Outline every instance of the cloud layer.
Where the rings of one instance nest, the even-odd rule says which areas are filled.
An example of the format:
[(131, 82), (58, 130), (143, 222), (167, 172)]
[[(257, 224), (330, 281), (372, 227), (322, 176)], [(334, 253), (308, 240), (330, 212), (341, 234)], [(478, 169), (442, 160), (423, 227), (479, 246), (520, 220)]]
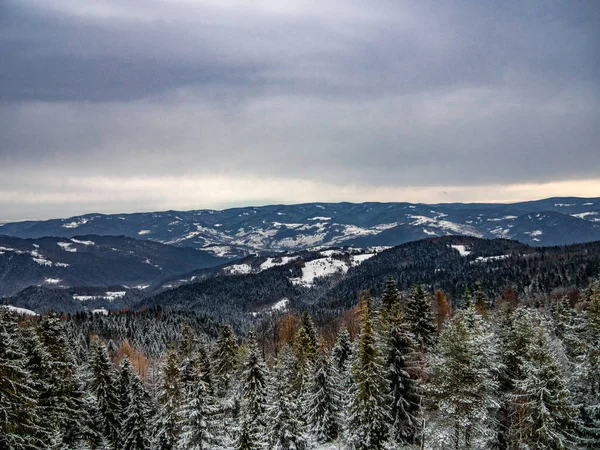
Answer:
[(165, 0), (55, 0), (9, 0), (0, 5), (0, 219), (61, 216), (84, 212), (216, 207), (253, 203), (350, 200), (477, 201), (515, 200), (553, 195), (600, 195), (600, 47), (600, 9), (593, 0), (574, 3), (554, 1), (504, 2), (495, 7), (483, 2), (357, 2), (272, 2)]

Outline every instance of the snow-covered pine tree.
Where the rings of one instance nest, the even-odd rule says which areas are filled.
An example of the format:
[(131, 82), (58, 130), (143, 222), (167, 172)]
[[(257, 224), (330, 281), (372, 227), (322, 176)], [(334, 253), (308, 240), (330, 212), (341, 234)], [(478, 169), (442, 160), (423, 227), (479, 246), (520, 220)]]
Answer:
[(273, 450), (302, 450), (307, 448), (304, 423), (301, 419), (300, 410), (297, 397), (292, 384), (294, 378), (293, 373), (295, 369), (295, 360), (292, 350), (287, 346), (280, 351), (278, 359), (274, 369), (274, 374), (268, 410), (268, 419), (267, 432), (269, 448)]
[(418, 284), (412, 288), (411, 293), (406, 302), (404, 310), (405, 316), (416, 341), (418, 348), (421, 352), (425, 352), (434, 343), (436, 335), (436, 327), (434, 323), (433, 309), (431, 300), (425, 292), (421, 284)]
[(427, 447), (449, 449), (489, 448), (495, 438), (496, 428), (494, 417), (499, 404), (497, 397), (499, 364), (496, 339), (482, 318), (471, 307), (456, 314), (440, 335), (438, 343), (428, 358), (427, 368), (430, 378), (427, 389), (432, 411), (425, 432)]
[(353, 369), (355, 384), (350, 405), (350, 416), (348, 420), (346, 433), (349, 447), (356, 450), (378, 450), (383, 449), (387, 438), (387, 426), (389, 419), (386, 394), (387, 388), (383, 375), (384, 371), (373, 326), (373, 315), (371, 299), (368, 293), (360, 297), (361, 331), (358, 340), (357, 354)]
[(242, 416), (240, 430), (239, 435), (237, 441), (235, 445), (235, 450), (259, 450), (263, 448), (258, 432), (256, 428), (252, 423), (246, 412), (242, 412)]
[(380, 316), (385, 317), (392, 311), (397, 311), (400, 307), (400, 295), (393, 279), (390, 276), (386, 281), (384, 292), (381, 298)]
[(241, 418), (241, 427), (237, 441), (236, 448), (240, 449), (253, 448), (262, 444), (264, 436), (263, 435), (266, 424), (266, 416), (268, 397), (267, 387), (268, 377), (268, 371), (260, 353), (254, 332), (250, 332), (247, 353), (243, 364), (242, 383)]
[(91, 370), (92, 374), (92, 378), (90, 387), (96, 398), (103, 423), (103, 432), (111, 447), (117, 450), (119, 449), (121, 424), (120, 421), (120, 403), (118, 395), (118, 386), (114, 367), (111, 361), (106, 347), (99, 339), (95, 339), (92, 346)]
[(156, 420), (154, 440), (156, 446), (162, 450), (170, 450), (175, 449), (178, 441), (181, 429), (179, 418), (183, 396), (181, 382), (181, 375), (175, 350), (171, 348), (167, 357), (166, 363), (163, 369), (163, 373), (161, 390), (159, 396), (159, 407)]
[(386, 370), (385, 374), (389, 391), (390, 433), (393, 441), (397, 444), (402, 445), (415, 443), (421, 426), (421, 390), (417, 374), (415, 350), (416, 344), (398, 304), (388, 309), (386, 320), (388, 330), (383, 345), (384, 362)]
[(234, 333), (233, 328), (229, 325), (224, 326), (220, 336), (217, 340), (213, 357), (213, 373), (215, 380), (217, 395), (223, 397), (230, 387), (232, 378), (238, 367), (237, 354), (238, 349), (237, 344), (237, 339)]
[(35, 448), (44, 443), (37, 438), (46, 436), (48, 431), (36, 425), (39, 419), (36, 415), (37, 411), (36, 398), (38, 394), (32, 375), (26, 368), (27, 360), (19, 342), (17, 322), (7, 308), (0, 306), (0, 448), (17, 450)]
[(513, 338), (525, 344), (519, 347), (512, 343), (517, 362), (512, 385), (514, 389), (507, 397), (512, 418), (506, 438), (509, 445), (527, 446), (531, 448), (566, 449), (576, 447), (579, 425), (578, 412), (572, 401), (572, 393), (568, 390), (565, 377), (561, 372), (554, 348), (542, 322), (537, 315), (519, 308), (515, 313), (515, 326)]
[(144, 388), (142, 381), (130, 363), (126, 356), (121, 363), (119, 375), (119, 392), (121, 408), (121, 438), (120, 449), (125, 450), (147, 450), (150, 446), (150, 434), (149, 430), (150, 412), (149, 397)]
[(94, 420), (97, 412), (86, 408), (85, 399), (86, 395), (81, 374), (77, 369), (71, 342), (68, 340), (63, 323), (53, 314), (49, 314), (42, 317), (36, 329), (37, 335), (45, 353), (51, 356), (39, 368), (38, 376), (44, 380), (45, 387), (38, 398), (38, 403), (45, 421), (56, 430), (55, 436), (61, 436), (62, 441), (61, 445), (72, 446), (82, 439), (93, 443), (102, 441), (102, 430), (96, 429)]
[(338, 437), (340, 430), (340, 422), (339, 413), (341, 405), (340, 397), (340, 393), (335, 383), (336, 379), (334, 372), (330, 364), (330, 360), (325, 341), (321, 337), (313, 374), (308, 383), (308, 394), (306, 397), (305, 409), (307, 413), (307, 422), (312, 432), (316, 437), (318, 442), (324, 443), (333, 441)]
[(345, 325), (343, 323), (337, 335), (336, 342), (332, 350), (333, 361), (338, 372), (341, 372), (343, 367), (345, 367), (346, 363), (352, 356), (352, 344), (349, 333)]
[(195, 373), (190, 377), (191, 373), (188, 373), (186, 379), (191, 378), (191, 381), (183, 385), (184, 405), (180, 413), (180, 421), (182, 429), (179, 439), (178, 448), (182, 450), (200, 450), (210, 448), (217, 444), (216, 428), (215, 421), (215, 403), (210, 391), (208, 384), (204, 381), (200, 368), (196, 367)]
[(206, 385), (209, 393), (213, 394), (214, 390), (212, 368), (212, 363), (209, 356), (206, 346), (203, 340), (199, 340), (198, 344), (197, 363), (199, 370), (199, 375), (201, 379)]
[(258, 429), (264, 428), (265, 424), (265, 416), (267, 404), (267, 385), (269, 373), (260, 353), (254, 332), (251, 332), (249, 337), (248, 350), (243, 366), (242, 380), (243, 386), (242, 410), (245, 411), (250, 423)]

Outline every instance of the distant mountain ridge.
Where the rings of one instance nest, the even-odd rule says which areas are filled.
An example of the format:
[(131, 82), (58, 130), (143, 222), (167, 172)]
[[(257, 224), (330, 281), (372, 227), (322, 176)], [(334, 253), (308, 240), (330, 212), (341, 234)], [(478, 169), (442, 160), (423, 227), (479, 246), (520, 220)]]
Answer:
[[(57, 287), (125, 285), (129, 288), (145, 289), (152, 284), (170, 276), (220, 264), (228, 260), (216, 257), (211, 253), (185, 247), (180, 248), (146, 240), (138, 240), (121, 236), (107, 236), (90, 235), (70, 238), (47, 237), (36, 239), (25, 239), (0, 235), (0, 296), (13, 294), (30, 286)], [(113, 294), (104, 293), (107, 296), (121, 295), (124, 288), (108, 290)]]
[(0, 225), (0, 234), (26, 238), (50, 236), (70, 238), (79, 235), (121, 235), (133, 238), (151, 240), (172, 245), (206, 250), (219, 257), (238, 258), (257, 252), (297, 251), (322, 246), (393, 246), (430, 237), (449, 235), (465, 235), (489, 239), (498, 238), (513, 239), (532, 246), (564, 245), (600, 240), (600, 198), (557, 197), (542, 200), (505, 204), (472, 203), (423, 204), (419, 203), (315, 203), (236, 208), (221, 210), (172, 211), (124, 214), (89, 214), (63, 219), (6, 223)]

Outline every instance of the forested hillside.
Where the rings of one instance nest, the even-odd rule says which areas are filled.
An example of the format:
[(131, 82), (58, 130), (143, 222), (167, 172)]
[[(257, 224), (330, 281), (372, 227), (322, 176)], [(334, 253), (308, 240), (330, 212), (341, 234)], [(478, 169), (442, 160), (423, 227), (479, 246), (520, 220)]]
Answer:
[(247, 322), (221, 323), (204, 315), (155, 309), (102, 315), (85, 313), (64, 317), (21, 315), (5, 307), (0, 308), (0, 447), (10, 449), (47, 448), (76, 449), (346, 449), (362, 450), (407, 449), (481, 449), (486, 448), (593, 449), (600, 445), (600, 277), (586, 287), (566, 295), (506, 296), (493, 303), (481, 289), (463, 297), (463, 307), (453, 308), (442, 291), (430, 292), (418, 284), (403, 296), (390, 278), (377, 302), (364, 292), (353, 307), (326, 324), (316, 325), (310, 315), (272, 311), (249, 327)]

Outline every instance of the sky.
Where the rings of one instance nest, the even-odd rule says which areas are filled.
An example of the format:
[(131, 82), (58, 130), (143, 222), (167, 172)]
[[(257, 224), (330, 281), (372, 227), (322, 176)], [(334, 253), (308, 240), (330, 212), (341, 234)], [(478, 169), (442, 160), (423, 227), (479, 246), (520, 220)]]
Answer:
[(112, 213), (174, 209), (194, 209), (319, 201), (508, 202), (558, 196), (600, 197), (600, 2), (595, 0), (445, 1), (206, 0), (0, 0), (0, 220), (40, 219), (96, 212)]

